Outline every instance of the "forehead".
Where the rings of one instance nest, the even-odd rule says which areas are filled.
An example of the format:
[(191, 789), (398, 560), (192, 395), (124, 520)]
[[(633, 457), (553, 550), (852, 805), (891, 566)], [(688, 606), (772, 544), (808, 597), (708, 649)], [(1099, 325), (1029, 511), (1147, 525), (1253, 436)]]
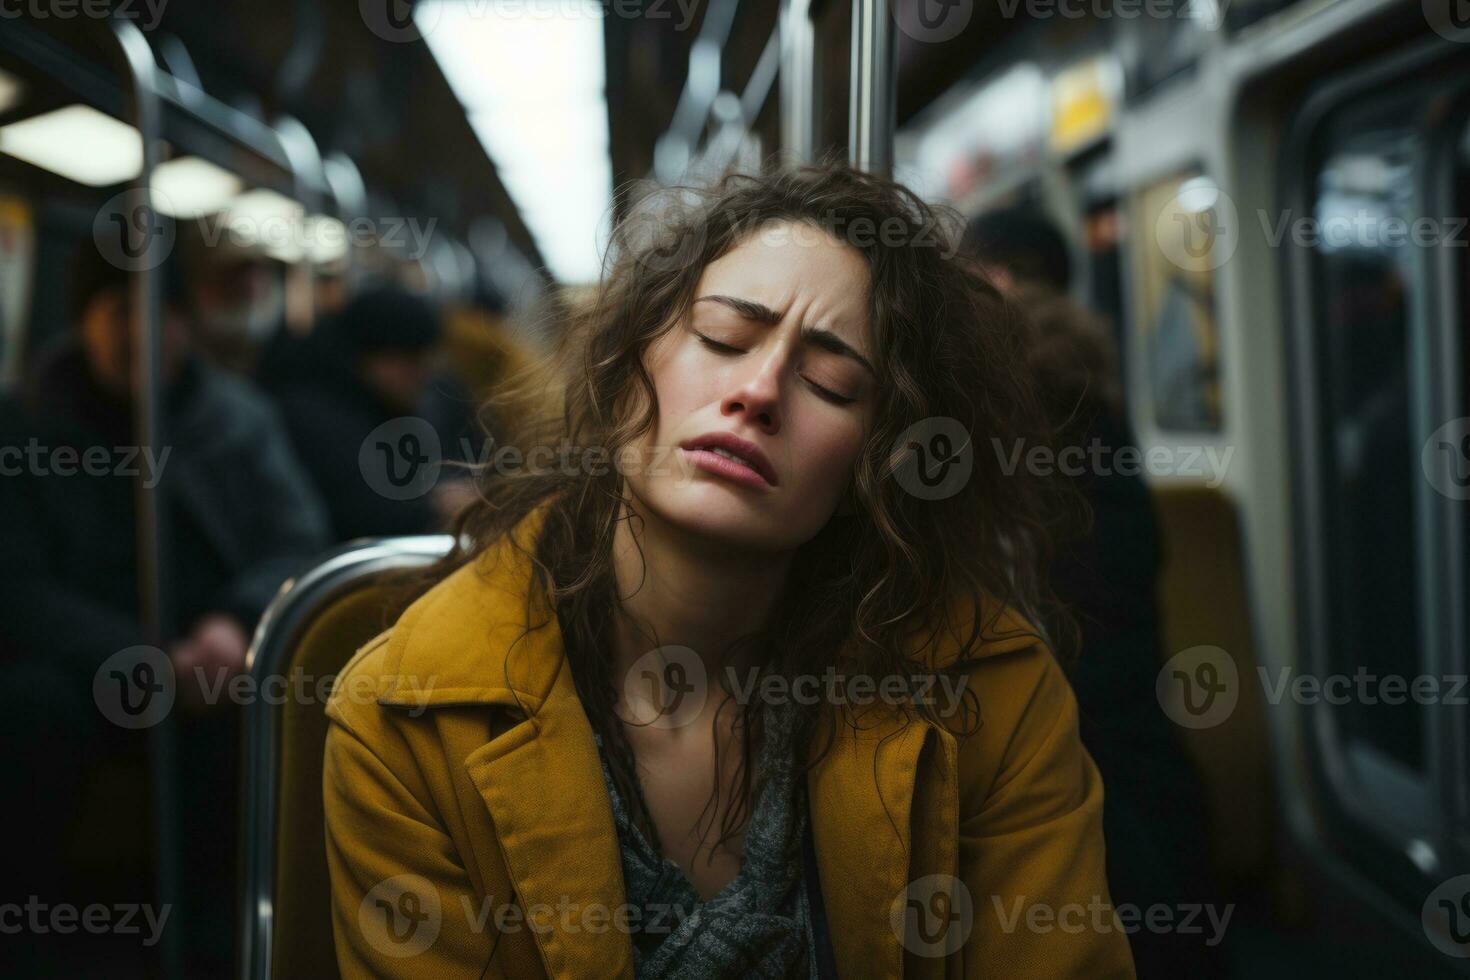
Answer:
[(824, 230), (806, 223), (782, 221), (769, 223), (747, 235), (736, 246), (705, 268), (700, 280), (699, 293), (721, 293), (752, 300), (784, 314), (794, 306), (802, 307), (804, 323), (836, 330), (842, 328), (860, 331), (865, 326), (869, 275), (863, 255)]

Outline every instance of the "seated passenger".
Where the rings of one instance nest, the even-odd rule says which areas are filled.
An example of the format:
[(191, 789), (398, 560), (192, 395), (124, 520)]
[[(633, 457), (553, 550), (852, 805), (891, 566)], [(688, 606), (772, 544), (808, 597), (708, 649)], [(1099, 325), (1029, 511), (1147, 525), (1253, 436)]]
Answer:
[[(234, 845), (238, 713), (225, 693), (230, 679), (242, 670), (251, 630), (280, 585), (327, 545), (325, 513), (290, 448), (274, 408), (249, 384), (212, 366), (193, 354), (191, 324), (172, 278), (163, 318), (161, 444), (141, 448), (134, 434), (135, 394), (127, 276), (87, 247), (73, 275), (74, 329), (58, 346), (39, 355), (22, 388), (5, 406), (0, 451), (7, 471), (0, 481), (0, 509), (7, 523), (0, 541), (0, 653), (8, 670), (3, 707), (8, 762), (28, 788), (25, 845), (8, 849), (19, 868), (5, 879), (20, 887), (54, 888), (64, 872), (61, 850), (74, 823), (84, 777), (110, 766), (143, 736), (111, 723), (99, 691), (109, 690), (99, 671), (112, 655), (150, 641), (141, 624), (136, 495), (139, 480), (157, 488), (161, 516), (162, 604), (178, 703), (186, 709), (177, 747), (178, 769), (186, 778), (187, 864), (182, 870), (199, 915), (188, 933), (228, 965)], [(144, 824), (118, 825), (119, 845), (134, 849), (147, 839)]]
[[(1070, 523), (1059, 523), (1051, 578), (1056, 595), (1070, 611), (1081, 633), (1080, 656), (1069, 670), (1081, 711), (1081, 739), (1101, 771), (1107, 790), (1104, 810), (1110, 886), (1115, 903), (1145, 910), (1159, 904), (1176, 910), (1218, 899), (1211, 879), (1203, 788), (1173, 725), (1157, 701), (1155, 682), (1162, 664), (1157, 599), (1160, 542), (1150, 491), (1140, 473), (1117, 471), (1117, 451), (1135, 445), (1122, 402), (1121, 381), (1107, 323), (1064, 294), (1070, 274), (1064, 237), (1044, 216), (1019, 209), (983, 216), (970, 224), (966, 241), (988, 275), (1000, 283), (1029, 318), (1025, 356), (1035, 371), (1059, 455), (1069, 448), (1083, 452), (1074, 459), (1099, 460), (1106, 469), (1072, 476), (1086, 506)], [(1226, 963), (1218, 937), (1209, 928), (1193, 933), (1135, 928), (1130, 937), (1140, 980), (1223, 977)]]
[(573, 364), (564, 411), (523, 453), (569, 440), (572, 464), (495, 475), (460, 524), (460, 543), (435, 585), (344, 669), (330, 703), (323, 787), (337, 954), (343, 977), (881, 977), (1132, 978), (1128, 940), (1110, 914), (1101, 821), (1103, 786), (1078, 737), (1075, 698), (1037, 623), (1039, 530), (1046, 522), (1047, 483), (971, 449), (971, 440), (1031, 438), (1038, 409), (1019, 355), (1018, 320), (986, 281), (954, 258), (931, 210), (899, 185), (843, 168), (810, 168), (721, 181), (691, 213), (668, 212), (645, 238), (623, 235), (600, 296), (568, 336)]
[[(335, 539), (427, 533), (441, 529), (453, 515), (444, 510), (453, 476), (441, 462), (459, 459), (462, 438), (471, 435), (472, 405), (458, 384), (435, 374), (434, 359), (443, 329), (438, 311), (427, 301), (395, 285), (381, 285), (363, 291), (335, 315), (324, 319), (298, 349), (310, 371), (297, 370), (276, 392), (292, 440), (328, 506)], [(431, 466), (446, 478), (416, 485), (420, 466)]]

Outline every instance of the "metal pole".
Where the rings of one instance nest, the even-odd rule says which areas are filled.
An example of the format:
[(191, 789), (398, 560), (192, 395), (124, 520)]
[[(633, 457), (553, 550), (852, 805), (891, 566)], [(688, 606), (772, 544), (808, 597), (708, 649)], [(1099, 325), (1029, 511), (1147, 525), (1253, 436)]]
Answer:
[[(329, 186), (318, 147), (305, 125), (292, 116), (284, 115), (277, 120), (275, 131), (292, 171), (295, 198), (303, 209), (303, 222), (321, 210), (320, 201), (313, 178), (317, 178), (322, 186)], [(309, 249), (303, 247), (303, 251), (286, 269), (287, 303), (287, 327), (299, 336), (310, 332), (315, 319), (314, 298), (314, 270)], [(303, 246), (309, 244), (303, 239)]]
[(849, 133), (849, 160), (855, 168), (885, 176), (891, 175), (896, 81), (894, 41), (887, 0), (853, 0), (852, 21)]
[[(134, 123), (142, 142), (142, 170), (128, 191), (128, 214), (145, 217), (144, 252), (138, 269), (133, 270), (131, 304), (134, 384), (135, 438), (144, 453), (157, 453), (162, 442), (161, 396), (162, 341), (159, 314), (158, 266), (165, 260), (163, 240), (154, 231), (155, 214), (151, 199), (151, 180), (157, 161), (161, 114), (154, 56), (145, 36), (131, 20), (119, 18), (112, 21), (113, 34), (121, 50), (131, 83)], [(165, 929), (160, 941), (161, 970), (164, 977), (182, 977), (181, 916), (177, 900), (179, 876), (177, 787), (172, 720), (167, 716), (149, 730), (151, 776), (155, 830), (156, 889), (161, 905), (171, 913), (172, 929)], [(164, 516), (160, 503), (160, 489), (140, 475), (135, 488), (140, 621), (144, 643), (162, 649), (168, 638), (167, 609), (164, 591)]]
[(813, 86), (814, 64), (814, 35), (810, 15), (810, 0), (786, 0), (780, 25), (782, 51), (779, 75), (783, 157), (789, 164), (803, 164), (812, 161), (814, 142), (814, 95)]

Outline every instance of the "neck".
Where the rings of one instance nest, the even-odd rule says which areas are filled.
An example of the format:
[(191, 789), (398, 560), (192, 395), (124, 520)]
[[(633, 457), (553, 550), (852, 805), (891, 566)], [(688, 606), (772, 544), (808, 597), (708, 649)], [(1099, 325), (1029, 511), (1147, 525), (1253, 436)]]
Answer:
[(617, 669), (615, 676), (625, 676), (639, 657), (660, 646), (682, 646), (694, 651), (703, 662), (712, 690), (718, 687), (716, 678), (734, 660), (734, 641), (765, 626), (787, 581), (792, 554), (743, 551), (728, 542), (693, 533), (665, 522), (634, 499), (629, 499), (614, 533), (613, 558), (621, 615), (615, 617)]

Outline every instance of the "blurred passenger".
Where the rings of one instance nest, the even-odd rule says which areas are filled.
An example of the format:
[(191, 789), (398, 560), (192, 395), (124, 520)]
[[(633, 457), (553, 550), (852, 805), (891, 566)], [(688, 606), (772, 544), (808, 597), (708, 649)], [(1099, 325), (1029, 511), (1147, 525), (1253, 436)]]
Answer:
[(438, 310), (426, 300), (394, 284), (365, 289), (336, 315), (321, 322), (299, 352), (308, 371), (296, 371), (276, 392), (294, 444), (327, 504), (335, 539), (426, 533), (444, 528), (472, 490), (451, 475), (419, 494), (410, 487), (398, 493), (389, 478), (397, 472), (416, 479), (418, 467), (475, 454), (461, 451), (473, 430), (472, 398), (461, 387), (436, 372), (435, 361), (444, 331)]
[[(1065, 238), (1044, 216), (1019, 209), (975, 220), (965, 235), (986, 274), (998, 282), (1030, 320), (1027, 358), (1039, 384), (1059, 454), (1069, 446), (1082, 449), (1085, 472), (1075, 480), (1088, 509), (1056, 529), (1057, 552), (1051, 570), (1052, 588), (1077, 621), (1081, 634), (1081, 655), (1069, 670), (1080, 707), (1082, 740), (1105, 779), (1104, 817), (1109, 883), (1114, 903), (1145, 909), (1161, 903), (1173, 909), (1212, 902), (1218, 897), (1210, 874), (1203, 788), (1174, 727), (1157, 701), (1155, 682), (1162, 664), (1157, 593), (1161, 549), (1151, 495), (1143, 477), (1111, 466), (1121, 448), (1135, 446), (1124, 408), (1117, 360), (1106, 323), (1063, 293), (1070, 276)], [(1130, 935), (1139, 980), (1224, 976), (1226, 964), (1221, 946), (1205, 946), (1213, 930), (1190, 934), (1139, 929)]]
[(968, 224), (961, 243), (962, 252), (980, 265), (983, 272), (1004, 292), (1009, 294), (1022, 284), (1038, 285), (1059, 293), (1066, 293), (1071, 277), (1071, 257), (1066, 238), (1052, 221), (1036, 209), (1021, 205), (984, 212)]
[(281, 264), (257, 254), (231, 247), (227, 238), (209, 247), (199, 245), (191, 252), (186, 251), (189, 292), (196, 326), (195, 342), (218, 365), (245, 375), (253, 375), (262, 352), (283, 327), (286, 309), (285, 272)]
[[(279, 585), (326, 544), (325, 512), (293, 454), (273, 406), (247, 383), (198, 357), (181, 287), (170, 270), (162, 319), (161, 447), (139, 448), (134, 434), (135, 392), (127, 274), (107, 263), (90, 247), (81, 252), (73, 276), (71, 333), (40, 356), (21, 392), (4, 406), (0, 446), (6, 465), (0, 491), (8, 531), (0, 542), (0, 649), (10, 678), (0, 711), (12, 749), (7, 758), (29, 795), (23, 818), (32, 823), (13, 881), (41, 891), (57, 886), (86, 778), (114, 764), (119, 753), (138, 752), (141, 735), (109, 724), (94, 701), (94, 679), (109, 656), (147, 641), (140, 620), (135, 490), (139, 478), (158, 489), (162, 522), (164, 623), (182, 716), (177, 748), (187, 813), (184, 878), (197, 913), (188, 932), (227, 966), (230, 955), (238, 713), (220, 691), (243, 668), (250, 632)], [(145, 823), (118, 823), (116, 847), (135, 848), (146, 840)]]

